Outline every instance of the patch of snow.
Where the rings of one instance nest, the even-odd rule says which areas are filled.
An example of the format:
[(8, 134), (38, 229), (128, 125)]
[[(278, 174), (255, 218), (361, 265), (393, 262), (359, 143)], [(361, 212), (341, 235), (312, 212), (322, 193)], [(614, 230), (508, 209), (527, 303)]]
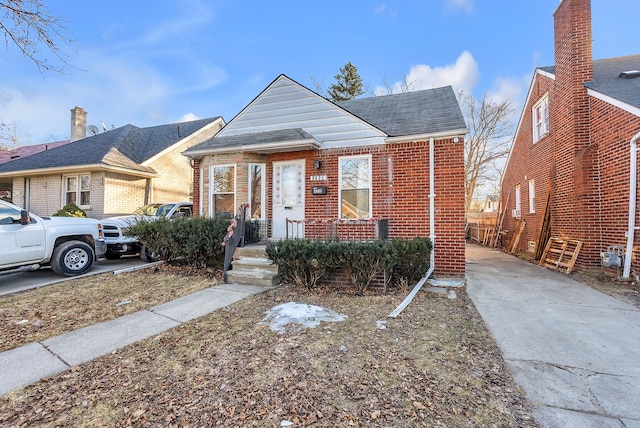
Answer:
[(321, 321), (334, 322), (344, 321), (348, 316), (317, 306), (292, 302), (288, 302), (274, 307), (267, 311), (265, 317), (262, 322), (269, 325), (272, 331), (283, 332), (287, 324), (296, 324), (296, 329), (307, 328), (314, 328), (318, 326)]
[(449, 290), (448, 293), (448, 298), (453, 300), (457, 298), (457, 292), (456, 294), (455, 290)]

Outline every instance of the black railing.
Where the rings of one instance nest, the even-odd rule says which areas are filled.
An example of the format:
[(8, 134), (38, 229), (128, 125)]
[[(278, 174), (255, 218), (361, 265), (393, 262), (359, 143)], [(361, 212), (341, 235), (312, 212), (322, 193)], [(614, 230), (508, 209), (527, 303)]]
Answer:
[(245, 221), (245, 244), (259, 243), (268, 241), (268, 237), (270, 224), (270, 220), (249, 219)]
[(245, 222), (248, 205), (244, 204), (239, 207), (237, 213), (232, 219), (228, 228), (228, 232), (223, 241), (222, 245), (225, 246), (225, 255), (223, 271), (223, 280), (225, 284), (227, 281), (227, 272), (230, 266), (235, 251), (237, 247), (243, 247), (245, 243)]
[(336, 241), (360, 241), (387, 240), (389, 233), (389, 219), (372, 218), (368, 220), (356, 219), (340, 219), (296, 220), (286, 219), (286, 239), (291, 239), (304, 238), (313, 240)]

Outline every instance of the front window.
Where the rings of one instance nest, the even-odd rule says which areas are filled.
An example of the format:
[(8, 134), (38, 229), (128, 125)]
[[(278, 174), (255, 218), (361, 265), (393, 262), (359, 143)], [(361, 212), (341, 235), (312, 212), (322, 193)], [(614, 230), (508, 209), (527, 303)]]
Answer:
[(519, 218), (521, 217), (521, 187), (520, 185), (516, 185), (515, 190), (515, 204), (514, 217)]
[(548, 134), (549, 130), (549, 116), (548, 99), (548, 95), (546, 95), (539, 101), (534, 105), (533, 110), (533, 142), (536, 143)]
[(87, 174), (87, 175), (64, 176), (64, 205), (72, 203), (81, 208), (89, 208), (90, 204), (91, 176)]
[(264, 174), (265, 168), (264, 164), (249, 164), (249, 174), (250, 214), (250, 218), (255, 219), (265, 219), (265, 206), (264, 202), (265, 194), (265, 176)]
[(347, 219), (370, 218), (372, 210), (371, 203), (371, 156), (353, 156), (340, 158), (339, 166), (340, 200), (340, 218)]
[(211, 181), (213, 213), (214, 216), (222, 216), (230, 218), (235, 214), (235, 165), (218, 165), (212, 167)]

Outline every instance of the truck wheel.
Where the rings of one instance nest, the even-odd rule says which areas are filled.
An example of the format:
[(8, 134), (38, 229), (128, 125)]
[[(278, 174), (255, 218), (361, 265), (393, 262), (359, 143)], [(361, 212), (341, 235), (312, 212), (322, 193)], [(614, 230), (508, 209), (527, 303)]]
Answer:
[(53, 271), (57, 274), (65, 276), (75, 276), (87, 272), (92, 265), (94, 260), (94, 252), (91, 246), (81, 241), (67, 241), (59, 245), (54, 249), (50, 263)]

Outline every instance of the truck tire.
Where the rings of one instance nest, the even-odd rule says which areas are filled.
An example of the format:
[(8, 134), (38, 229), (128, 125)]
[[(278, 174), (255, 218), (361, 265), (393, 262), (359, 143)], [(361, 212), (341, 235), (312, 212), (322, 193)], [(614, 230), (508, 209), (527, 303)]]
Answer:
[(73, 276), (80, 275), (88, 271), (92, 265), (94, 260), (94, 252), (90, 245), (81, 241), (68, 241), (60, 244), (54, 249), (50, 263), (53, 271), (58, 275), (67, 276)]

